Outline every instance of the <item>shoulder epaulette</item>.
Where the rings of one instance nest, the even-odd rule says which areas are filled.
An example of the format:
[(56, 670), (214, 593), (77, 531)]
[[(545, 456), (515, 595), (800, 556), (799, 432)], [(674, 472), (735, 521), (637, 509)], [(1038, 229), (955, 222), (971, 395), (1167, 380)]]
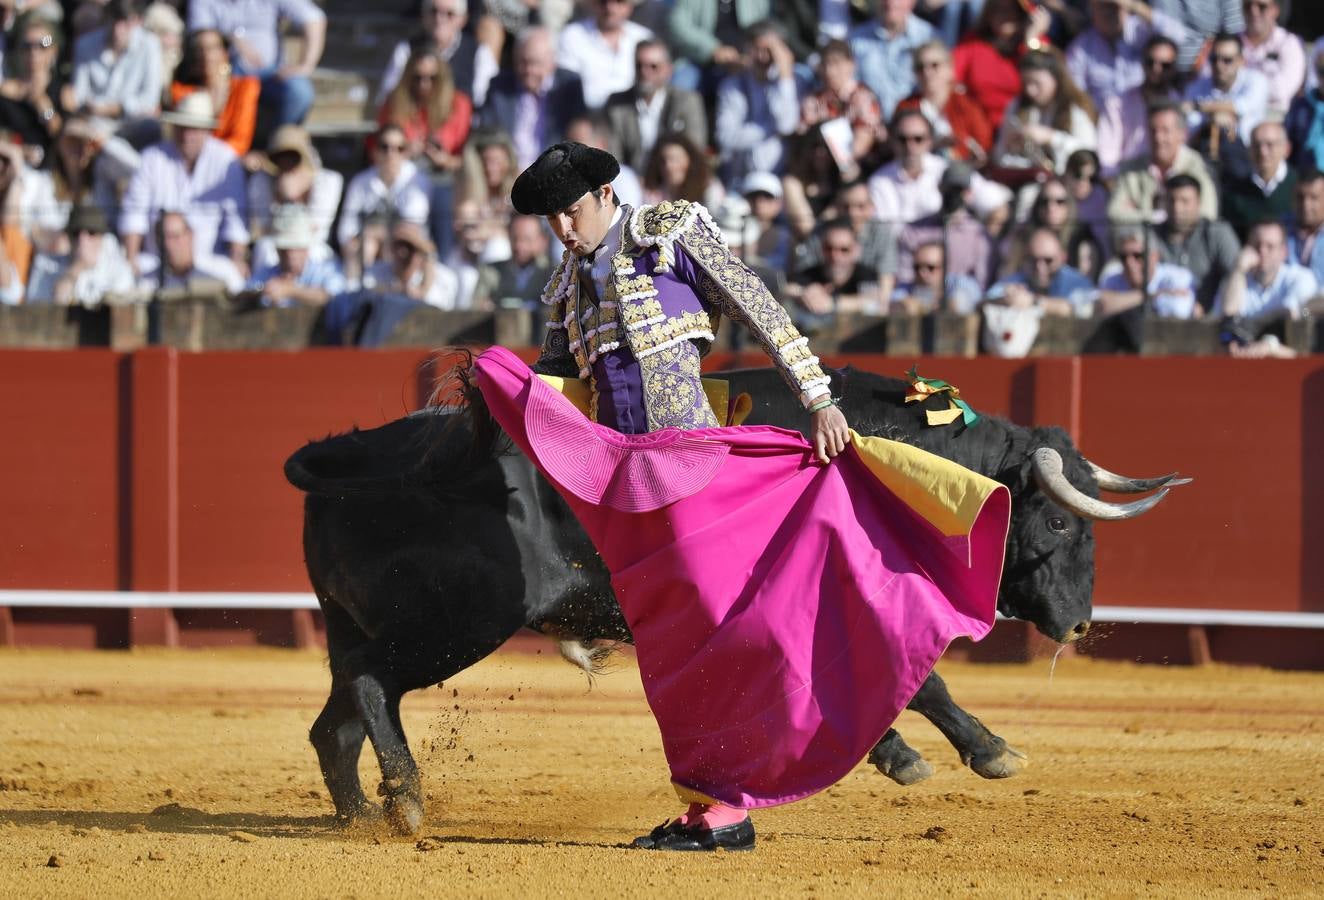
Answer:
[(705, 207), (700, 203), (680, 200), (666, 201), (652, 205), (642, 206), (634, 210), (627, 224), (627, 236), (638, 246), (645, 249), (657, 247), (659, 255), (655, 270), (659, 272), (668, 271), (675, 261), (674, 244), (685, 237), (695, 226), (696, 222), (700, 222), (715, 233), (720, 234)]
[(544, 304), (553, 305), (562, 300), (566, 299), (571, 285), (574, 281), (574, 269), (573, 254), (567, 249), (564, 253), (561, 261), (554, 270), (541, 296), (541, 300)]

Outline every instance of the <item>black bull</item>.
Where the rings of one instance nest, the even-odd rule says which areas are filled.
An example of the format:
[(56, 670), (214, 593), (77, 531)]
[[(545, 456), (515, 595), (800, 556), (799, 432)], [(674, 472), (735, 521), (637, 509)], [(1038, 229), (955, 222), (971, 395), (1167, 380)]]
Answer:
[[(484, 411), (439, 409), (398, 420), (381, 427), (310, 443), (286, 461), (289, 482), (306, 492), (304, 543), (309, 576), (325, 615), (332, 684), (330, 696), (310, 733), (338, 818), (347, 821), (378, 812), (361, 790), (356, 767), (365, 737), (373, 743), (381, 770), (385, 812), (395, 829), (412, 834), (422, 822), (420, 780), (398, 717), (402, 694), (443, 680), (484, 658), (524, 626), (560, 638), (567, 657), (589, 668), (595, 658), (591, 641), (630, 641), (630, 634), (610, 590), (608, 573), (565, 503), (527, 460), (497, 435)], [(1082, 637), (1089, 625), (1093, 579), (1093, 519), (1129, 518), (1153, 507), (1167, 490), (1127, 505), (1098, 501), (1099, 487), (1130, 494), (1178, 482), (1173, 476), (1143, 480), (1115, 476), (1084, 459), (1061, 428), (1025, 428), (987, 415), (976, 425), (926, 426), (922, 406), (946, 408), (945, 399), (905, 404), (908, 383), (848, 369), (832, 376), (845, 415), (858, 432), (906, 441), (988, 475), (1009, 487), (1013, 498), (1011, 530), (998, 606), (1003, 615), (1030, 621), (1047, 636), (1062, 643)], [(987, 778), (1014, 775), (1023, 756), (954, 703), (935, 672), (908, 705), (938, 726), (970, 768)], [(748, 393), (756, 400), (747, 424), (773, 424), (804, 431), (809, 419), (772, 369), (725, 373), (733, 394)], [(868, 757), (880, 771), (902, 784), (914, 783), (932, 773), (928, 764), (891, 729)]]

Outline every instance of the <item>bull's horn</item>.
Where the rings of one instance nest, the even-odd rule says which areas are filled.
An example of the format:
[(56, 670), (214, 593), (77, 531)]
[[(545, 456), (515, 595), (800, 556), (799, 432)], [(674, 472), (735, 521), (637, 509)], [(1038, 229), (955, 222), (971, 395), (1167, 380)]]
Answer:
[(1132, 478), (1119, 475), (1103, 468), (1088, 459), (1084, 459), (1093, 474), (1098, 485), (1101, 490), (1118, 493), (1143, 493), (1164, 486), (1172, 487), (1190, 483), (1193, 479), (1181, 477), (1177, 473), (1151, 478)]
[(1152, 496), (1126, 504), (1110, 503), (1090, 497), (1071, 484), (1064, 475), (1061, 455), (1053, 448), (1039, 448), (1032, 452), (1033, 475), (1041, 490), (1062, 507), (1084, 518), (1096, 520), (1112, 521), (1132, 518), (1148, 511), (1165, 497), (1169, 489), (1165, 488)]

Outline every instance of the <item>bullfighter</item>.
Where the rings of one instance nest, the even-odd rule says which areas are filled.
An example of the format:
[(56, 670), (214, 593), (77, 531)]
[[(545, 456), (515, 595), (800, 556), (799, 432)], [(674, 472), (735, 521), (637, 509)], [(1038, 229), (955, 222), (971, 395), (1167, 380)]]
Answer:
[[(830, 394), (828, 378), (807, 343), (760, 280), (729, 251), (705, 208), (697, 203), (667, 202), (635, 209), (620, 205), (611, 186), (620, 166), (608, 152), (563, 142), (545, 151), (513, 184), (512, 205), (522, 214), (543, 216), (567, 250), (542, 295), (549, 312), (547, 336), (532, 371), (504, 348), (489, 348), (475, 363), (477, 385), (492, 416), (568, 502), (611, 571), (613, 588), (634, 636), (646, 696), (657, 720), (675, 788), (687, 811), (632, 842), (644, 850), (751, 850), (756, 840), (748, 809), (800, 800), (842, 778), (880, 738), (956, 634), (982, 637), (992, 625), (1009, 513), (1005, 487), (908, 445), (853, 434)], [(722, 427), (706, 395), (699, 370), (723, 314), (748, 328), (808, 412), (810, 438), (769, 426)], [(568, 399), (571, 387), (587, 385), (587, 419)], [(537, 375), (562, 384), (563, 395)]]

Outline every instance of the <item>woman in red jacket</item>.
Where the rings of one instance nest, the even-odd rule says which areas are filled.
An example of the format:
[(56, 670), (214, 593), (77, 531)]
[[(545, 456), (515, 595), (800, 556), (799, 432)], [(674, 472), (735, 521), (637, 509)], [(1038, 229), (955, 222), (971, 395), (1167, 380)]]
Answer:
[(955, 79), (951, 54), (943, 42), (935, 40), (922, 45), (914, 53), (917, 88), (914, 94), (899, 104), (898, 110), (917, 109), (929, 120), (934, 132), (935, 151), (951, 159), (983, 163), (993, 143), (994, 130), (980, 104), (970, 97)]
[(1021, 92), (1021, 80), (1018, 68), (1020, 59), (1027, 50), (1039, 49), (1047, 44), (1045, 35), (1051, 23), (1049, 11), (1028, 0), (988, 0), (974, 28), (954, 49), (953, 62), (956, 78), (965, 88), (967, 94), (983, 108), (995, 130), (1000, 127), (1006, 106)]
[(473, 114), (472, 102), (464, 93), (456, 89), (450, 67), (434, 47), (416, 48), (408, 61), (400, 81), (387, 97), (378, 116), (379, 125), (391, 123), (399, 126), (405, 134), (407, 143), (406, 155), (425, 172), (452, 173), (461, 167), (461, 152), (470, 132)]

